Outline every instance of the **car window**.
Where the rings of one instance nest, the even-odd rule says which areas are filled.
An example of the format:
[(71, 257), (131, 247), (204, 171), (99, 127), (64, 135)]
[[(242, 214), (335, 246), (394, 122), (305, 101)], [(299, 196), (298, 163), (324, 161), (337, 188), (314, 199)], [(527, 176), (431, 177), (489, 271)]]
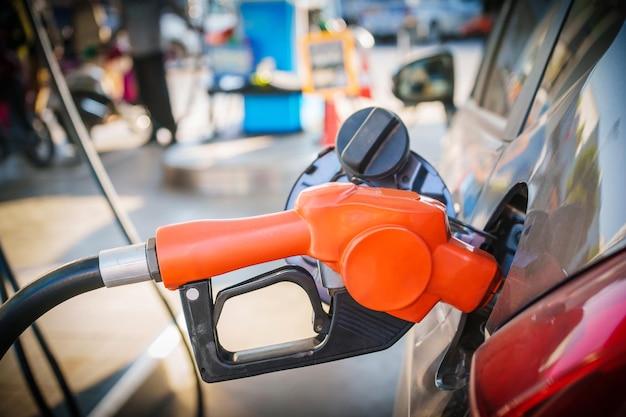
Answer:
[(594, 65), (611, 44), (622, 26), (625, 11), (610, 2), (591, 2), (587, 0), (576, 0), (572, 7), (548, 64), (545, 73), (526, 122), (525, 128), (532, 124), (557, 100), (571, 87), (573, 82), (578, 79)]
[(536, 57), (555, 14), (558, 1), (533, 0), (516, 2), (508, 16), (503, 35), (495, 53), (495, 59), (490, 69), (487, 77), (484, 91), (479, 104), (484, 108), (503, 117), (507, 117), (533, 66)]

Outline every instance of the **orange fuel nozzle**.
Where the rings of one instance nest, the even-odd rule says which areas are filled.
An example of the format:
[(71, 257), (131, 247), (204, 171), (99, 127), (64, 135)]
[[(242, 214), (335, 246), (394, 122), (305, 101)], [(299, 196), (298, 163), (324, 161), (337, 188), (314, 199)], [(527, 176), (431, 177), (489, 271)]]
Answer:
[(176, 289), (188, 282), (201, 280), (248, 266), (297, 255), (308, 255), (325, 263), (340, 274), (350, 295), (362, 305), (373, 310), (383, 311), (405, 320), (419, 322), (440, 300), (468, 313), (486, 304), (500, 283), (500, 269), (491, 255), (451, 237), (443, 204), (410, 191), (367, 187), (346, 183), (329, 183), (305, 189), (298, 197), (293, 210), (250, 218), (226, 220), (204, 220), (172, 225), (159, 228), (156, 235), (156, 249), (162, 280), (167, 288)]

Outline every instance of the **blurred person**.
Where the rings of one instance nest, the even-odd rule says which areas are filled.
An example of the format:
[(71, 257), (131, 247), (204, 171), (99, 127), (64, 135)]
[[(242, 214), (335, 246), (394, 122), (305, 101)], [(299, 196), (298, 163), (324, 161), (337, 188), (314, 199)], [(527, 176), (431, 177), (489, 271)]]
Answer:
[(174, 118), (166, 79), (165, 62), (165, 54), (161, 47), (160, 17), (165, 8), (179, 15), (188, 23), (188, 20), (183, 10), (171, 1), (163, 0), (119, 0), (122, 12), (122, 26), (127, 33), (131, 56), (133, 60), (133, 68), (139, 101), (149, 110), (154, 128), (152, 136), (148, 143), (157, 142), (157, 134), (164, 129), (170, 132), (171, 138), (169, 144), (176, 143), (177, 123)]

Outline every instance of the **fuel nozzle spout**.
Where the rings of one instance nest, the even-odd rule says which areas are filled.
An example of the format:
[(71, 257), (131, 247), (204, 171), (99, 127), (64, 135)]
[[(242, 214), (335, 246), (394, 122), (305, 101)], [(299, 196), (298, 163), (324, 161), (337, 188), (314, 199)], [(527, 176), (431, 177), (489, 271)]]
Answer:
[(329, 183), (305, 189), (296, 200), (294, 209), (278, 213), (242, 219), (193, 221), (159, 228), (156, 235), (156, 249), (161, 277), (166, 288), (176, 289), (189, 282), (202, 280), (247, 266), (298, 255), (308, 255), (321, 261), (340, 274), (350, 295), (360, 304), (370, 309), (384, 312), (408, 321), (418, 322), (441, 300), (467, 313), (485, 305), (499, 286), (501, 275), (497, 262), (491, 255), (451, 237), (444, 205), (439, 202), (410, 191), (360, 186), (349, 183)]

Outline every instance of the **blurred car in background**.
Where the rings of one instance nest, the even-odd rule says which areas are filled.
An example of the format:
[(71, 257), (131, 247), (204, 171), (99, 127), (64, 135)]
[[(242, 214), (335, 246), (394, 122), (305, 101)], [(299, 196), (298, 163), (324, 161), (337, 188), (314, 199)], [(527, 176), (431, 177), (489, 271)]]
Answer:
[(407, 18), (409, 15), (409, 10), (404, 0), (379, 1), (373, 0), (362, 2), (361, 7), (358, 13), (358, 25), (369, 31), (374, 37), (381, 39), (393, 39), (404, 26)]
[(481, 13), (481, 14), (472, 19), (461, 26), (459, 33), (461, 37), (483, 37), (489, 34), (493, 27), (493, 17), (489, 14), (485, 13)]
[[(506, 1), (486, 45), (485, 54), (469, 101), (456, 111), (442, 140), (442, 158), (437, 168), (452, 195), (456, 219), (478, 232), (469, 233), (483, 240), (481, 247), (491, 252), (500, 263), (505, 277), (500, 291), (487, 307), (466, 315), (441, 305), (410, 332), (406, 360), (398, 394), (395, 416), (520, 416), (623, 415), (626, 405), (620, 386), (626, 367), (626, 218), (621, 178), (625, 178), (626, 136), (621, 125), (626, 117), (626, 81), (626, 9), (623, 2), (580, 0)], [(436, 51), (404, 64), (394, 76), (393, 91), (406, 105), (438, 100), (453, 108), (454, 75), (452, 54), (440, 45)]]
[(462, 30), (463, 26), (482, 17), (484, 4), (482, 0), (414, 0), (409, 3), (410, 13), (415, 22), (418, 40), (435, 42), (447, 37), (458, 37), (466, 34)]

